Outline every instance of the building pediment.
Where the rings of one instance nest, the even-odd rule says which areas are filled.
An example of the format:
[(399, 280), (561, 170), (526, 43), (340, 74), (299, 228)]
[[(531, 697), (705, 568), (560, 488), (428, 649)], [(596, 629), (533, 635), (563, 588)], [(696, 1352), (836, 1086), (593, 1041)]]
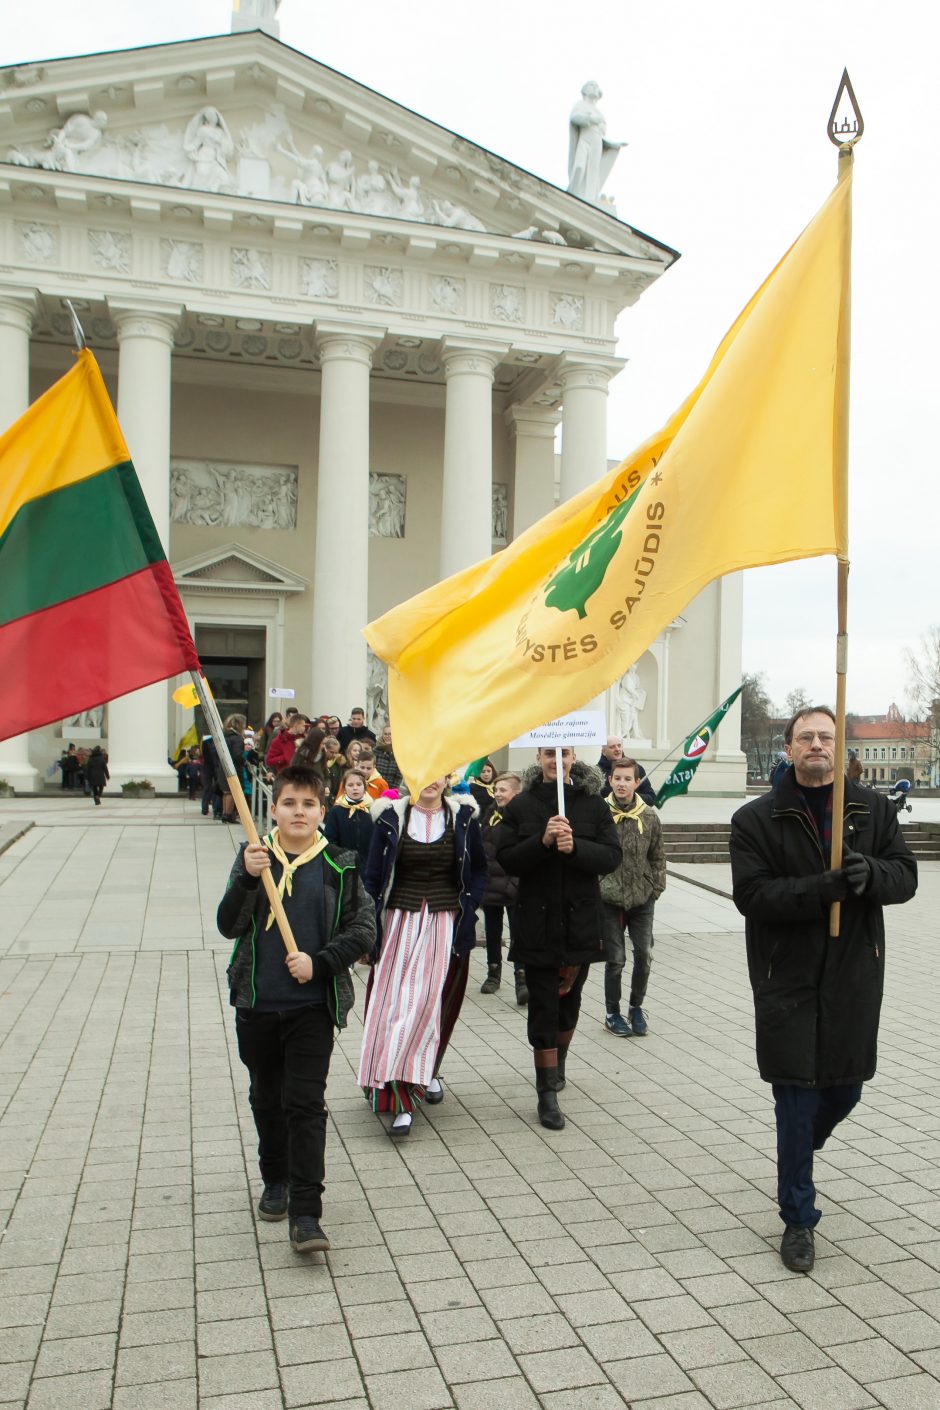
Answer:
[(173, 565), (174, 580), (181, 591), (220, 594), (279, 596), (296, 594), (305, 591), (309, 585), (306, 580), (287, 571), (279, 565), (248, 550), (234, 541)]
[(91, 196), (140, 218), (167, 219), (183, 213), (222, 233), (247, 220), (287, 238), (336, 238), (345, 248), (366, 247), (384, 227), (391, 240), (406, 238), (412, 253), (432, 253), (442, 239), (493, 235), (516, 241), (526, 264), (538, 258), (536, 246), (552, 246), (624, 256), (651, 265), (651, 278), (674, 260), (675, 252), (635, 230), (605, 209), (579, 199), (258, 31), (0, 70), (0, 174), (15, 200), (44, 200), (63, 209), (84, 207)]

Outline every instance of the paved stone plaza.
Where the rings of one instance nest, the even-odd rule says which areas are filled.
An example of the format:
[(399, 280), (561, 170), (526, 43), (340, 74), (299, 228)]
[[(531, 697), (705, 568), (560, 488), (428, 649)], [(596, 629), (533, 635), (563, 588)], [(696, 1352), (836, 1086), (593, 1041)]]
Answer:
[[(648, 1039), (615, 1039), (602, 1028), (601, 970), (593, 972), (570, 1062), (564, 1133), (538, 1127), (525, 1024), (508, 983), (491, 999), (479, 995), (485, 952), (474, 954), (467, 1001), (445, 1067), (446, 1102), (417, 1119), (411, 1139), (393, 1146), (355, 1086), (362, 998), (333, 1058), (325, 1224), (334, 1251), (301, 1259), (288, 1248), (286, 1225), (256, 1224), (254, 1135), (223, 982), (228, 946), (214, 932), (214, 913), (240, 831), (200, 819), (197, 806), (173, 800), (139, 804), (52, 798), (3, 804), (0, 824), (34, 818), (38, 824), (0, 856), (0, 1201), (0, 1405), (42, 1410), (275, 1410), (313, 1406), (346, 1410), (583, 1410), (729, 1410), (795, 1406), (808, 1410), (936, 1410), (940, 1403), (940, 1066), (937, 1033), (940, 863), (924, 863), (917, 900), (888, 914), (889, 954), (879, 1077), (816, 1167), (824, 1211), (812, 1276), (789, 1275), (779, 1262), (770, 1091), (756, 1076), (741, 919), (729, 901), (674, 878), (659, 905)], [(727, 868), (695, 869), (721, 887)]]

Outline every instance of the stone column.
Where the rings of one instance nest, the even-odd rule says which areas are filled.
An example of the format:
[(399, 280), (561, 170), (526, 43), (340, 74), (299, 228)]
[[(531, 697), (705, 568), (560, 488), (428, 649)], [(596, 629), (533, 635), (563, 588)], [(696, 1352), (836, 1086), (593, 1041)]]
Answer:
[[(735, 572), (722, 577), (717, 582), (715, 697), (716, 705), (726, 698), (742, 681), (743, 608), (743, 572)], [(715, 740), (715, 759), (717, 763), (741, 770), (745, 769), (745, 759), (740, 747), (741, 733), (741, 701), (739, 696), (722, 722)], [(746, 782), (746, 770), (741, 775), (740, 783)]]
[(370, 420), (370, 374), (372, 353), (382, 335), (382, 330), (319, 324), (317, 330), (321, 364), (321, 387), (314, 580), (312, 693), (309, 702), (298, 702), (308, 712), (332, 711), (345, 720), (353, 707), (366, 705), (367, 668), (366, 643), (360, 632), (368, 618)]
[(609, 380), (624, 364), (622, 360), (566, 356), (559, 374), (563, 392), (561, 472), (561, 501), (567, 500), (607, 473), (607, 405)]
[(512, 532), (514, 538), (554, 509), (555, 461), (555, 433), (559, 418), (558, 412), (548, 408), (513, 405), (506, 410), (504, 418), (514, 440), (515, 454)]
[[(0, 431), (0, 435), (26, 411), (29, 405), (29, 358), (30, 334), (35, 305), (35, 294), (31, 291), (0, 288)], [(4, 778), (19, 792), (33, 791), (40, 786), (40, 775), (30, 762), (29, 749), (30, 735), (26, 733), (0, 742), (0, 777)]]
[(442, 579), (492, 555), (492, 480), (493, 424), (492, 390), (495, 368), (508, 349), (504, 346), (445, 339), (442, 349), (446, 384), (444, 458), (442, 493), (440, 575)]
[[(165, 551), (169, 540), (171, 392), (171, 359), (173, 339), (182, 311), (178, 305), (132, 306), (110, 304), (110, 311), (118, 333), (119, 350), (117, 415), (154, 522)], [(108, 705), (107, 745), (112, 789), (130, 779), (148, 778), (162, 791), (176, 791), (176, 775), (168, 764), (168, 685), (161, 682), (117, 699)]]

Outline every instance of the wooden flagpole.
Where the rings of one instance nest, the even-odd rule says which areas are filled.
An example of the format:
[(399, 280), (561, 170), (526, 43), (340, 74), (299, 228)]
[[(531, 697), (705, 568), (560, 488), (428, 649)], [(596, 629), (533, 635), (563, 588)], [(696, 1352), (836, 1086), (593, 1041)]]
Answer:
[[(835, 489), (841, 524), (841, 540), (846, 546), (845, 557), (840, 556), (837, 563), (836, 716), (830, 868), (837, 870), (842, 866), (844, 820), (846, 732), (846, 688), (848, 643), (847, 620), (849, 563), (848, 550), (849, 406), (850, 397), (851, 289), (850, 272), (847, 293), (842, 307), (837, 349), (837, 394), (834, 432), (836, 483)], [(849, 180), (853, 168), (854, 148), (865, 128), (848, 74), (845, 69), (829, 120), (828, 137), (839, 147), (838, 182)], [(841, 904), (835, 901), (830, 908), (829, 935), (835, 938), (840, 934)], [(845, 117), (839, 122), (838, 111), (845, 98), (855, 114), (852, 123)], [(851, 201), (846, 222), (847, 260), (851, 260)]]
[[(250, 844), (259, 844), (260, 840), (229, 749), (225, 738), (221, 719), (205, 678), (200, 672), (190, 671), (191, 678), (210, 729), (221, 767), (241, 821)], [(265, 869), (260, 875), (286, 949), (289, 953), (297, 951), (297, 945), (280, 896), (269, 869)]]

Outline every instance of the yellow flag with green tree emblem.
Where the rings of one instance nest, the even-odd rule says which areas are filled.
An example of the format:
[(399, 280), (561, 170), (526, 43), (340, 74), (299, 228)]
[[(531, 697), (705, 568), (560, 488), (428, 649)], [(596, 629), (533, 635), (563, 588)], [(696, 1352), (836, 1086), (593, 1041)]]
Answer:
[(743, 568), (827, 554), (847, 558), (846, 505), (837, 470), (842, 430), (839, 408), (847, 360), (852, 181), (849, 173), (754, 295), (719, 346), (701, 382), (665, 426), (619, 466), (524, 532), (499, 554), (449, 578), (388, 612), (364, 629), (369, 645), (389, 666), (389, 700), (397, 760), (412, 791), (449, 771), (458, 759), (485, 755), (533, 727), (579, 708), (618, 678), (707, 583)]

